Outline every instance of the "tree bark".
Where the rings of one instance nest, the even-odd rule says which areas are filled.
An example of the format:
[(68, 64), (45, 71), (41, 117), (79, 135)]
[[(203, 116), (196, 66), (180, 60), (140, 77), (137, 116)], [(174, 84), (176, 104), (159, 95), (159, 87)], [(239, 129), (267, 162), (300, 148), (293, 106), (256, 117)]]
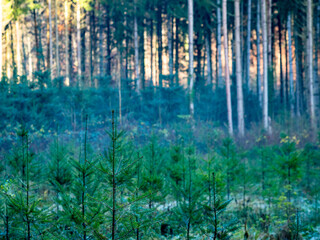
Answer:
[(19, 20), (16, 20), (16, 47), (17, 63), (17, 72), (18, 76), (21, 76), (21, 44), (20, 39), (21, 41), (20, 36), (20, 27)]
[(138, 35), (138, 31), (137, 14), (136, 4), (138, 4), (135, 1), (134, 10), (134, 40), (135, 58), (135, 68), (136, 86), (136, 90), (138, 94), (139, 95), (140, 95), (141, 87), (142, 86), (140, 77), (139, 66), (139, 48)]
[(250, 90), (250, 59), (251, 41), (251, 6), (251, 0), (248, 0), (248, 4), (247, 8), (248, 12), (247, 32), (246, 47), (247, 47), (246, 56), (246, 79), (247, 89)]
[(221, 45), (221, 8), (221, 0), (218, 0), (217, 17), (217, 50), (218, 54), (217, 69), (217, 84), (220, 89), (223, 85), (222, 80), (222, 70)]
[(308, 62), (307, 60), (308, 68), (309, 85), (310, 103), (310, 117), (311, 125), (312, 129), (316, 129), (315, 109), (314, 102), (314, 91), (313, 70), (313, 42), (312, 21), (312, 0), (308, 0), (307, 3), (307, 42), (307, 56)]
[(169, 8), (168, 6), (167, 15), (167, 24), (168, 42), (168, 46), (169, 64), (169, 72), (170, 86), (172, 86), (173, 78), (173, 51), (172, 46), (173, 46), (172, 42), (173, 37), (172, 39), (172, 18), (170, 13), (169, 12)]
[(194, 114), (194, 109), (193, 94), (194, 88), (194, 80), (193, 73), (194, 75), (193, 60), (194, 57), (193, 52), (193, 30), (194, 32), (193, 25), (194, 25), (193, 18), (193, 0), (188, 0), (188, 18), (189, 26), (188, 24), (189, 42), (189, 91), (190, 103), (189, 107), (191, 118), (193, 118)]
[(291, 25), (291, 14), (289, 11), (287, 22), (288, 43), (288, 47), (289, 65), (289, 81), (290, 93), (290, 97), (289, 102), (290, 100), (290, 105), (291, 115), (293, 115), (294, 111), (294, 93), (293, 74), (293, 63), (292, 50)]
[(211, 32), (209, 31), (207, 31), (205, 39), (206, 47), (206, 51), (207, 67), (207, 77), (206, 84), (209, 85), (212, 83), (212, 70), (211, 63), (212, 65), (211, 58)]
[(227, 0), (223, 0), (222, 10), (223, 20), (223, 27), (224, 43), (225, 63), (225, 69), (226, 89), (227, 106), (228, 122), (228, 130), (230, 135), (233, 135), (233, 130), (232, 113), (231, 98), (230, 83), (230, 79), (228, 53), (228, 44), (227, 25)]
[(267, 29), (266, 8), (266, 1), (268, 0), (261, 0), (262, 20), (262, 28), (263, 48), (263, 125), (265, 129), (269, 132), (270, 131), (269, 127), (268, 104), (268, 51), (268, 41), (267, 37), (268, 37), (267, 33)]
[(262, 102), (261, 85), (261, 79), (260, 62), (260, 26), (260, 0), (257, 0), (257, 92), (259, 104), (259, 105), (262, 109)]
[(51, 82), (53, 78), (52, 72), (53, 60), (53, 54), (52, 37), (52, 0), (48, 0), (49, 2), (49, 10), (48, 8), (49, 14), (49, 65), (50, 77)]
[(238, 128), (239, 134), (242, 138), (244, 135), (244, 113), (243, 100), (242, 79), (242, 72), (241, 61), (240, 30), (240, 0), (235, 0), (235, 35), (236, 65), (236, 69), (237, 89), (237, 100), (238, 120)]
[(65, 81), (65, 85), (68, 86), (70, 85), (70, 81), (69, 64), (69, 28), (69, 23), (68, 25), (69, 19), (69, 11), (68, 0), (65, 0), (65, 64), (66, 72)]
[(60, 65), (59, 48), (59, 34), (58, 25), (57, 8), (58, 8), (57, 4), (58, 0), (55, 0), (55, 27), (56, 43), (56, 57), (55, 55), (56, 59), (56, 77), (59, 77), (60, 75)]
[(77, 68), (78, 72), (78, 84), (81, 84), (81, 73), (82, 75), (81, 68), (81, 34), (81, 11), (80, 0), (77, 0), (77, 34), (77, 60), (78, 64)]

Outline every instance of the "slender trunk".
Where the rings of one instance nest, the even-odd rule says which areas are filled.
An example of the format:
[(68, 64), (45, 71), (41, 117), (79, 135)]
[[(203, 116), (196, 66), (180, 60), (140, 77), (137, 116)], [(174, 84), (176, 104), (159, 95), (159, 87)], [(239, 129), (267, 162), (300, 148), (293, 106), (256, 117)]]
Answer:
[(54, 79), (53, 78), (52, 74), (53, 58), (53, 54), (52, 37), (52, 0), (48, 0), (49, 2), (49, 10), (48, 8), (49, 14), (49, 66), (50, 76), (50, 80)]
[(293, 65), (292, 48), (291, 31), (291, 14), (289, 11), (287, 22), (288, 42), (289, 60), (289, 77), (290, 95), (290, 105), (291, 115), (293, 115), (294, 111), (294, 93), (293, 76)]
[(17, 72), (18, 76), (21, 76), (21, 51), (20, 34), (20, 29), (19, 20), (16, 20), (16, 47), (17, 63)]
[(218, 0), (217, 17), (217, 49), (218, 53), (217, 70), (217, 84), (220, 89), (223, 85), (222, 80), (222, 69), (221, 44), (221, 23), (222, 25), (221, 16), (221, 0)]
[(268, 7), (267, 26), (268, 30), (267, 34), (268, 48), (268, 68), (271, 67), (272, 67), (272, 34), (272, 0), (267, 0), (268, 2)]
[[(87, 31), (84, 35), (86, 36), (88, 40), (86, 41), (88, 45), (87, 46), (89, 56), (88, 71), (89, 80), (87, 83), (88, 87), (92, 82), (92, 79), (93, 63), (92, 47), (92, 43), (93, 39), (92, 32), (91, 15), (91, 11), (88, 11), (87, 14), (86, 19)], [(85, 59), (86, 53), (85, 55), (84, 53), (84, 58), (83, 65), (85, 65)], [(83, 52), (85, 53), (85, 51)]]
[(312, 21), (312, 0), (308, 0), (307, 3), (307, 30), (308, 34), (307, 39), (307, 56), (308, 62), (307, 60), (308, 66), (309, 87), (310, 101), (310, 117), (311, 125), (312, 129), (316, 129), (315, 109), (314, 102), (314, 91), (313, 70), (313, 42)]
[(268, 59), (267, 46), (268, 48), (267, 39), (267, 32), (266, 5), (266, 1), (268, 0), (261, 0), (262, 20), (262, 28), (263, 48), (263, 125), (265, 129), (269, 132), (269, 128), (268, 105)]
[(117, 188), (116, 181), (116, 173), (115, 164), (116, 158), (115, 160), (116, 148), (116, 135), (115, 128), (114, 111), (112, 111), (112, 153), (112, 240), (115, 240), (116, 222), (116, 186)]
[(168, 45), (169, 63), (169, 70), (170, 86), (172, 86), (173, 76), (173, 51), (172, 46), (173, 46), (172, 42), (173, 37), (172, 39), (172, 18), (170, 13), (168, 12), (170, 11), (168, 7), (167, 14), (167, 23), (168, 41)]
[(76, 11), (77, 17), (77, 59), (78, 67), (77, 65), (78, 71), (78, 84), (81, 84), (81, 50), (81, 21), (81, 11), (80, 0), (77, 0), (77, 13)]
[(159, 87), (162, 88), (162, 6), (161, 8), (162, 2), (160, 1), (158, 2), (157, 19), (157, 29), (158, 47), (158, 61), (159, 79)]
[(227, 25), (227, 0), (223, 0), (222, 10), (223, 20), (223, 27), (224, 43), (225, 63), (225, 69), (226, 89), (227, 106), (228, 122), (228, 131), (230, 135), (233, 135), (233, 131), (232, 114), (231, 98), (230, 83), (229, 63), (228, 57), (229, 59), (228, 50), (228, 44)]
[(68, 86), (70, 85), (70, 81), (69, 66), (69, 26), (68, 22), (69, 20), (69, 12), (68, 0), (65, 0), (65, 64), (66, 72), (65, 81), (65, 85)]
[(180, 44), (179, 37), (179, 27), (180, 19), (178, 18), (176, 18), (175, 27), (175, 69), (176, 81), (176, 85), (179, 85), (179, 48)]
[(35, 45), (36, 49), (36, 57), (37, 65), (36, 63), (37, 69), (38, 72), (40, 69), (40, 50), (38, 34), (37, 17), (37, 13), (35, 8), (33, 11), (34, 30)]
[(284, 96), (285, 94), (284, 89), (283, 72), (282, 54), (282, 26), (281, 22), (280, 13), (278, 13), (278, 19), (279, 37), (279, 49), (280, 55), (279, 53), (280, 63), (280, 101), (282, 108), (284, 105)]
[(193, 74), (194, 76), (193, 59), (194, 55), (193, 54), (193, 23), (193, 0), (188, 0), (188, 20), (189, 24), (188, 24), (189, 44), (189, 90), (190, 104), (189, 108), (191, 117), (192, 119), (194, 115), (194, 105), (193, 98), (194, 92), (193, 94), (194, 83)]
[(236, 69), (237, 89), (237, 100), (238, 120), (238, 130), (241, 137), (244, 136), (244, 119), (243, 100), (242, 79), (241, 55), (240, 36), (240, 0), (235, 0), (235, 38), (236, 58)]
[(154, 31), (153, 26), (154, 28), (153, 24), (153, 20), (151, 17), (150, 22), (150, 66), (151, 70), (150, 81), (153, 86), (153, 29)]
[(262, 109), (262, 102), (261, 85), (261, 79), (260, 62), (261, 58), (260, 55), (260, 35), (261, 37), (260, 30), (260, 0), (257, 0), (257, 92), (259, 104), (259, 105)]
[(299, 52), (300, 48), (299, 42), (298, 37), (299, 39), (298, 35), (297, 26), (295, 28), (295, 35), (294, 33), (295, 39), (295, 54), (296, 78), (296, 113), (299, 118), (300, 114), (300, 75), (301, 77), (300, 71), (301, 71), (299, 66), (299, 62), (301, 61)]
[[(99, 75), (102, 76), (104, 72), (103, 67), (103, 58), (104, 54), (103, 43), (103, 27), (102, 23), (103, 19), (103, 8), (100, 2), (99, 5), (99, 56)], [(121, 71), (121, 69), (118, 70)], [(120, 65), (122, 64), (121, 62)], [(120, 77), (121, 79), (121, 76)]]
[(205, 38), (206, 48), (207, 67), (207, 77), (206, 84), (209, 85), (212, 83), (212, 72), (211, 63), (212, 65), (211, 58), (211, 33), (208, 31)]
[(56, 59), (56, 77), (60, 77), (60, 67), (59, 50), (59, 37), (58, 20), (57, 13), (58, 9), (56, 8), (58, 8), (57, 4), (58, 0), (55, 0), (55, 28), (56, 44), (56, 54), (55, 52), (56, 56), (55, 55)]
[(135, 1), (134, 10), (134, 41), (135, 59), (135, 68), (136, 86), (136, 91), (139, 96), (140, 94), (141, 88), (142, 86), (140, 77), (139, 64), (139, 48), (138, 35), (138, 31), (137, 14), (137, 8), (136, 4), (137, 4)]
[(248, 0), (248, 4), (247, 8), (248, 12), (247, 32), (246, 47), (247, 47), (246, 58), (246, 79), (247, 89), (250, 90), (250, 57), (251, 43), (250, 39), (251, 39), (251, 4), (251, 0)]
[[(107, 67), (106, 71), (108, 76), (112, 75), (111, 74), (111, 34), (110, 17), (110, 10), (111, 9), (107, 8), (107, 16), (106, 20), (107, 28)], [(128, 49), (128, 33), (127, 31), (126, 40), (126, 46)], [(126, 22), (128, 28), (128, 19), (126, 19)], [(126, 60), (126, 64), (128, 65), (128, 57)], [(127, 75), (126, 78), (128, 77)], [(126, 71), (127, 73), (127, 70)]]

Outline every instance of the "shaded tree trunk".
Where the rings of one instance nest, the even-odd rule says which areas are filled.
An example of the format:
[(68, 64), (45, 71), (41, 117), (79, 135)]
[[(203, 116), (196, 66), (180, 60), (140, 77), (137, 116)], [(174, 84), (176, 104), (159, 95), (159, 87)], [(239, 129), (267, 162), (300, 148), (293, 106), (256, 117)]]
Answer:
[(293, 75), (293, 64), (292, 49), (291, 30), (291, 14), (289, 11), (287, 22), (288, 41), (288, 48), (289, 66), (289, 79), (290, 93), (290, 97), (289, 102), (290, 100), (290, 105), (291, 115), (293, 115), (294, 111), (294, 94)]
[(193, 73), (194, 75), (193, 60), (194, 57), (193, 52), (193, 30), (194, 32), (193, 25), (194, 25), (193, 18), (193, 0), (188, 0), (188, 18), (189, 26), (188, 24), (189, 42), (189, 92), (190, 102), (189, 109), (191, 117), (192, 119), (194, 115), (194, 99), (193, 101), (194, 96), (192, 95), (194, 95), (193, 90), (194, 92), (194, 80)]
[(230, 83), (230, 79), (228, 53), (228, 44), (227, 25), (227, 0), (223, 0), (222, 10), (223, 20), (223, 27), (224, 43), (225, 63), (225, 69), (226, 89), (227, 106), (228, 122), (228, 131), (230, 135), (233, 135), (233, 131), (232, 114), (231, 98)]
[(70, 66), (69, 59), (69, 23), (69, 11), (68, 0), (65, 0), (65, 64), (66, 72), (65, 81), (65, 85), (68, 86), (70, 85), (70, 81), (69, 64)]
[(217, 17), (217, 59), (218, 57), (217, 66), (217, 84), (220, 89), (223, 85), (222, 80), (222, 70), (221, 45), (221, 23), (222, 25), (221, 16), (221, 0), (218, 0)]
[(55, 0), (55, 28), (56, 44), (56, 54), (55, 52), (56, 56), (55, 55), (56, 59), (56, 77), (59, 77), (60, 75), (60, 66), (59, 49), (59, 36), (58, 23), (57, 10), (58, 6), (57, 4), (58, 0)]
[(248, 12), (247, 32), (246, 47), (246, 81), (247, 89), (250, 90), (250, 59), (251, 41), (251, 6), (251, 0), (248, 0), (248, 4), (247, 8)]
[(260, 62), (260, 35), (261, 37), (260, 30), (260, 13), (261, 15), (260, 8), (260, 0), (257, 0), (257, 92), (259, 103), (259, 105), (262, 109), (262, 101), (261, 84), (261, 79)]

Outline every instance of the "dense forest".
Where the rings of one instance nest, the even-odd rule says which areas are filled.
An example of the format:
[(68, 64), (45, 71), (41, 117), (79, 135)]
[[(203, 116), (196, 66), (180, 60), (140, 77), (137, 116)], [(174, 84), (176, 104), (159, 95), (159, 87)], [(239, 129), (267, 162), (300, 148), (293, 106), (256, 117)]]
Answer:
[(281, 240), (320, 239), (320, 133), (319, 129), (320, 97), (319, 55), (320, 51), (320, 1), (312, 0), (62, 0), (0, 0), (0, 239), (113, 239), (146, 239)]

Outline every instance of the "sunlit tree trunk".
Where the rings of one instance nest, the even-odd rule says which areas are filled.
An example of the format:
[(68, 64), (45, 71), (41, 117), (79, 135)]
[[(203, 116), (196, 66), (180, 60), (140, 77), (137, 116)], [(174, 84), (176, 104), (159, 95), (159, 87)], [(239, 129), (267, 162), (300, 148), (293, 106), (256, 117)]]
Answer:
[(138, 94), (140, 94), (141, 86), (142, 86), (140, 77), (139, 66), (139, 48), (138, 35), (138, 31), (137, 14), (137, 10), (136, 5), (137, 3), (135, 1), (134, 10), (134, 40), (135, 58), (135, 68), (136, 86), (136, 90)]
[(291, 14), (289, 11), (287, 22), (288, 43), (288, 48), (289, 66), (289, 77), (290, 95), (290, 105), (291, 115), (293, 115), (294, 111), (294, 93), (293, 74), (293, 64), (292, 49), (291, 26)]
[(282, 26), (280, 17), (280, 13), (278, 16), (278, 22), (279, 40), (279, 48), (280, 72), (280, 99), (281, 107), (284, 107), (284, 101), (285, 91), (283, 77), (283, 72), (282, 50)]
[(77, 65), (78, 71), (78, 76), (79, 80), (78, 84), (81, 84), (81, 50), (81, 17), (81, 13), (80, 0), (77, 0), (77, 34), (77, 59), (78, 67)]
[(193, 119), (194, 113), (194, 104), (193, 100), (194, 96), (193, 97), (194, 85), (194, 78), (193, 57), (194, 59), (193, 50), (193, 5), (193, 0), (188, 0), (188, 18), (189, 26), (188, 24), (189, 42), (189, 90), (190, 104), (189, 109), (190, 107), (190, 114)]
[(176, 18), (175, 21), (175, 69), (176, 81), (176, 85), (179, 85), (179, 49), (180, 45), (179, 36), (179, 25), (180, 21), (179, 18)]
[(296, 75), (296, 112), (297, 116), (300, 116), (300, 72), (299, 61), (301, 61), (300, 58), (299, 50), (300, 48), (298, 39), (298, 35), (297, 26), (295, 26), (295, 35), (294, 33), (295, 39), (295, 57)]
[(17, 72), (18, 76), (21, 76), (21, 44), (20, 39), (21, 41), (20, 36), (20, 27), (19, 20), (16, 20), (16, 47), (17, 63)]
[(172, 85), (173, 79), (173, 51), (172, 46), (173, 46), (172, 42), (173, 37), (172, 30), (172, 18), (170, 12), (169, 14), (170, 9), (168, 7), (167, 14), (167, 23), (168, 41), (168, 45), (169, 63), (169, 70), (170, 86)]
[(58, 6), (57, 4), (58, 0), (55, 0), (55, 32), (56, 40), (55, 38), (56, 42), (56, 51), (55, 55), (56, 53), (55, 59), (56, 57), (56, 77), (59, 77), (60, 75), (60, 65), (59, 48), (59, 36), (58, 19), (57, 13), (58, 11)]
[(223, 84), (222, 83), (222, 68), (221, 51), (221, 23), (222, 25), (221, 16), (221, 0), (218, 0), (217, 17), (217, 53), (218, 57), (217, 66), (217, 84), (219, 88), (221, 88)]
[(33, 59), (32, 52), (31, 44), (30, 33), (28, 36), (28, 69), (29, 73), (28, 71), (30, 81), (32, 82), (33, 80), (33, 66), (32, 57)]
[(229, 63), (228, 57), (229, 59), (228, 50), (228, 44), (227, 25), (227, 0), (223, 0), (222, 6), (223, 24), (224, 45), (225, 61), (225, 69), (226, 89), (227, 106), (228, 122), (228, 130), (230, 135), (233, 135), (233, 131), (232, 114), (231, 99), (230, 82)]
[(49, 2), (48, 10), (49, 12), (49, 65), (50, 77), (51, 81), (53, 79), (52, 75), (53, 59), (53, 54), (52, 37), (52, 0), (48, 0)]
[(243, 100), (242, 79), (241, 55), (240, 36), (240, 0), (235, 0), (235, 35), (236, 65), (236, 70), (237, 90), (237, 101), (238, 121), (238, 128), (239, 134), (240, 136), (244, 136), (244, 119)]
[(69, 6), (68, 5), (68, 0), (65, 0), (65, 64), (66, 72), (65, 81), (65, 85), (68, 86), (70, 85), (70, 81), (69, 64), (69, 28), (68, 30), (69, 26), (68, 22), (69, 20), (68, 11)]
[(268, 51), (268, 45), (267, 41), (268, 41), (267, 37), (268, 37), (267, 33), (267, 29), (266, 8), (266, 1), (268, 0), (261, 0), (261, 4), (262, 24), (262, 28), (263, 48), (263, 125), (265, 129), (269, 132), (268, 102)]
[(309, 84), (310, 104), (310, 114), (311, 126), (314, 130), (316, 127), (315, 111), (314, 100), (314, 91), (313, 70), (313, 45), (312, 20), (312, 0), (308, 0), (307, 3), (307, 54), (307, 68), (309, 80)]
[(159, 87), (162, 88), (162, 4), (163, 4), (161, 0), (159, 0), (158, 2), (157, 9), (158, 7), (157, 14), (157, 31), (158, 49), (158, 68), (159, 72), (158, 77), (159, 75)]
[(36, 59), (37, 65), (36, 63), (37, 68), (36, 68), (38, 72), (40, 69), (40, 48), (38, 34), (37, 17), (37, 13), (35, 8), (32, 13), (33, 13), (34, 29), (34, 35), (36, 51)]
[(248, 4), (247, 8), (248, 12), (247, 32), (246, 47), (246, 79), (247, 89), (250, 90), (250, 59), (251, 39), (251, 4), (251, 0), (248, 0)]
[(261, 85), (261, 79), (260, 62), (260, 13), (260, 0), (257, 0), (257, 93), (259, 102), (259, 106), (262, 107), (262, 102)]

